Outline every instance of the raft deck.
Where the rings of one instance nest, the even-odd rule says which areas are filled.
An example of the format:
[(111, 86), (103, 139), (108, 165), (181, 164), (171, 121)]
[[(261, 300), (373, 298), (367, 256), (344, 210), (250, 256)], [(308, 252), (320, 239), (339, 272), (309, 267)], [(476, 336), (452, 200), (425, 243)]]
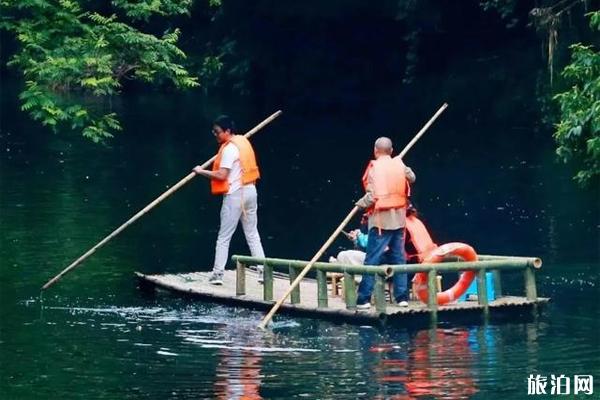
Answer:
[[(329, 320), (342, 320), (355, 323), (377, 323), (396, 321), (420, 320), (437, 322), (441, 320), (495, 314), (512, 315), (519, 314), (531, 315), (531, 310), (537, 310), (538, 305), (542, 305), (548, 302), (548, 298), (529, 299), (525, 297), (511, 296), (502, 296), (486, 304), (476, 301), (457, 302), (432, 308), (420, 301), (410, 301), (408, 307), (401, 307), (387, 302), (384, 307), (372, 305), (369, 310), (358, 310), (341, 297), (332, 295), (332, 283), (327, 283), (327, 297), (326, 306), (323, 306), (322, 296), (319, 305), (319, 285), (317, 280), (304, 278), (296, 295), (282, 304), (281, 311), (288, 314), (321, 318)], [(208, 283), (210, 272), (197, 272), (181, 274), (147, 275), (137, 272), (137, 276), (145, 285), (165, 289), (176, 294), (198, 297), (220, 303), (268, 311), (278, 299), (282, 297), (290, 285), (290, 278), (284, 275), (271, 274), (269, 283), (272, 287), (272, 293), (269, 297), (275, 300), (265, 300), (265, 289), (263, 284), (258, 282), (258, 273), (238, 263), (237, 271), (225, 271), (222, 286), (215, 286)], [(235, 294), (241, 292), (239, 280), (243, 280), (243, 294)]]

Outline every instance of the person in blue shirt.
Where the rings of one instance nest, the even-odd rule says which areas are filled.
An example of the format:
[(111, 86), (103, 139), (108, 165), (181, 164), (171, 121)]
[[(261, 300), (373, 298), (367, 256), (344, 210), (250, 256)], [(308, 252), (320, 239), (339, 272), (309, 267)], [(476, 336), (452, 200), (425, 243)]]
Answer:
[[(368, 240), (368, 233), (364, 233), (361, 229), (356, 229), (344, 234), (353, 242), (355, 249), (340, 251), (336, 257), (330, 257), (329, 262), (334, 263), (339, 263), (353, 265), (363, 265), (366, 257), (366, 251)], [(412, 242), (412, 238), (407, 230), (407, 238), (405, 242), (405, 249), (408, 256), (406, 263), (408, 264), (419, 263), (416, 250)], [(407, 208), (407, 217), (417, 217), (418, 213), (412, 204)], [(387, 263), (386, 258), (387, 249), (383, 256), (383, 264)], [(364, 229), (367, 226), (361, 223), (361, 227), (364, 225)], [(412, 273), (410, 277), (411, 279), (413, 274)]]
[[(339, 263), (353, 265), (364, 265), (366, 254), (366, 249), (368, 241), (368, 233), (364, 233), (361, 229), (356, 229), (347, 233), (344, 232), (348, 239), (352, 241), (354, 245), (354, 249), (340, 251), (336, 257), (330, 257), (328, 262), (335, 263)], [(366, 219), (361, 222), (361, 228), (366, 229)]]

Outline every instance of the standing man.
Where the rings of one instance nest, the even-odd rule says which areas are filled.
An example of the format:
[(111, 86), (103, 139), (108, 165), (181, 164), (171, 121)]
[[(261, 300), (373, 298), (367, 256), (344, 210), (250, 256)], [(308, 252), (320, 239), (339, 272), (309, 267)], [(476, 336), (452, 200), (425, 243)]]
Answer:
[[(381, 137), (376, 140), (374, 147), (374, 155), (375, 159), (370, 162), (363, 176), (363, 183), (366, 193), (355, 205), (369, 210), (368, 229), (368, 239), (366, 252), (365, 265), (379, 265), (384, 264), (384, 252), (386, 264), (405, 264), (404, 235), (404, 230), (406, 222), (407, 192), (408, 185), (407, 181), (411, 183), (415, 181), (415, 175), (411, 169), (405, 166), (401, 159), (397, 157), (390, 157), (393, 151), (392, 142), (388, 137)], [(370, 308), (370, 301), (374, 284), (374, 276), (370, 274), (364, 274), (358, 287), (357, 309), (366, 310)], [(407, 274), (393, 274), (393, 296), (400, 307), (408, 307)]]
[[(230, 242), (241, 218), (244, 233), (252, 256), (264, 259), (264, 253), (257, 227), (257, 195), (255, 183), (260, 176), (253, 148), (247, 138), (241, 135), (234, 135), (235, 129), (234, 121), (229, 117), (224, 115), (217, 118), (213, 123), (212, 131), (220, 147), (211, 171), (205, 170), (198, 166), (193, 168), (194, 173), (211, 179), (211, 192), (215, 195), (224, 195), (220, 215), (220, 226), (216, 243), (213, 271), (208, 282), (213, 285), (223, 285), (223, 274), (227, 261)], [(259, 282), (262, 282), (262, 266), (259, 266)]]

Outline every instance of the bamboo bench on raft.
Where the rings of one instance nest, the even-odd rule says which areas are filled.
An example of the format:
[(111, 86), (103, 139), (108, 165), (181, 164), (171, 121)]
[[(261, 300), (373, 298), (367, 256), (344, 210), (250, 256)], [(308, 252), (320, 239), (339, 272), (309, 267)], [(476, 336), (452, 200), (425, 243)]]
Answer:
[[(326, 275), (331, 283), (331, 289), (330, 289), (332, 297), (340, 297), (344, 298), (344, 273), (331, 272)], [(436, 278), (436, 292), (442, 292), (442, 277), (438, 275)], [(409, 295), (411, 300), (416, 300), (415, 289), (413, 284), (410, 290), (410, 294)], [(390, 289), (387, 290), (389, 293)], [(388, 287), (390, 286), (388, 282)], [(356, 278), (355, 283), (356, 285)]]

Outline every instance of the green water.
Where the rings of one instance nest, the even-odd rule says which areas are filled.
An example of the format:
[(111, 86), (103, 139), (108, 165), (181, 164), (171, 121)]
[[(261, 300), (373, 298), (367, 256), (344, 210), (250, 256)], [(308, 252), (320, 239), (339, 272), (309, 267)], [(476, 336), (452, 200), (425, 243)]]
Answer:
[[(19, 113), (14, 88), (2, 92), (0, 235), (0, 397), (4, 399), (124, 399), (275, 398), (489, 398), (490, 394), (516, 400), (527, 396), (527, 377), (532, 374), (594, 375), (596, 396), (600, 378), (599, 307), (599, 196), (596, 188), (582, 190), (573, 185), (569, 168), (555, 163), (549, 129), (534, 122), (538, 119), (507, 110), (476, 109), (459, 102), (466, 90), (457, 79), (442, 96), (434, 94), (409, 108), (380, 103), (361, 113), (338, 109), (316, 114), (292, 107), (254, 139), (263, 175), (259, 188), (259, 225), (266, 253), (274, 257), (309, 259), (360, 197), (360, 178), (376, 136), (388, 133), (401, 148), (445, 99), (451, 107), (404, 159), (418, 174), (413, 196), (437, 242), (462, 241), (472, 244), (480, 253), (540, 256), (545, 263), (537, 278), (539, 295), (553, 299), (542, 315), (532, 320), (468, 326), (443, 325), (426, 329), (402, 325), (381, 329), (278, 316), (273, 330), (263, 333), (254, 329), (264, 314), (161, 295), (149, 297), (139, 290), (132, 271), (148, 273), (184, 272), (210, 269), (218, 223), (219, 200), (209, 195), (207, 183), (197, 178), (44, 293), (42, 303), (39, 289), (46, 281), (216, 151), (209, 121), (222, 106), (197, 96), (149, 94), (126, 97), (117, 107), (124, 116), (124, 132), (103, 148), (66, 133), (50, 134)], [(269, 108), (241, 101), (226, 106), (247, 129), (281, 106), (274, 100)], [(242, 234), (238, 232), (229, 253), (247, 254)], [(505, 290), (520, 292), (521, 277), (506, 277)], [(349, 245), (340, 238), (332, 247), (332, 253)], [(469, 101), (486, 103), (487, 93)]]

